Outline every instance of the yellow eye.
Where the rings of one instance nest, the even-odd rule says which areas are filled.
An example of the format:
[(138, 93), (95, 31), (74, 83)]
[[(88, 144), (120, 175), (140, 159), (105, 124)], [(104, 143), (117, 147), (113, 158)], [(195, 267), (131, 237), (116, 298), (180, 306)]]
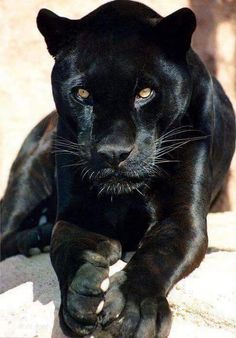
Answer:
[(141, 90), (138, 94), (139, 97), (142, 98), (148, 98), (152, 93), (152, 89), (150, 88), (145, 88)]
[(86, 89), (80, 88), (79, 88), (77, 92), (77, 96), (83, 99), (87, 99), (90, 95), (90, 94)]

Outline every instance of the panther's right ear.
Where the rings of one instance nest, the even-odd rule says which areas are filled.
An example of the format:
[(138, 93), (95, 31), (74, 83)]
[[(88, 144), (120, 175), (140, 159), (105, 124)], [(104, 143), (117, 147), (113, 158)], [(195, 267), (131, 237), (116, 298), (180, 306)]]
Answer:
[(61, 50), (74, 34), (75, 30), (79, 20), (71, 20), (67, 18), (61, 17), (57, 15), (51, 11), (46, 9), (41, 9), (38, 14), (37, 19), (37, 26), (42, 35), (44, 36), (47, 46), (49, 52), (52, 56), (56, 56), (60, 50)]

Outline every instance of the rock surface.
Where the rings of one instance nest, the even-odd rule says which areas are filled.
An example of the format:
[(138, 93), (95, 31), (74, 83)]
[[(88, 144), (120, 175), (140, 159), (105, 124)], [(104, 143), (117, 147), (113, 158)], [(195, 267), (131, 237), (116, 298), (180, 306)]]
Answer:
[[(174, 320), (170, 338), (231, 338), (236, 337), (236, 214), (232, 212), (226, 213), (210, 214), (208, 218), (209, 248), (208, 253), (199, 268), (194, 271), (190, 276), (179, 282), (169, 295), (169, 301), (174, 314)], [(65, 338), (59, 327), (57, 314), (60, 302), (58, 285), (56, 276), (51, 266), (48, 253), (29, 258), (18, 256), (7, 259), (0, 264), (1, 278), (0, 286), (2, 294), (0, 296), (0, 338)], [(124, 263), (120, 261), (112, 270), (112, 272), (123, 267)]]

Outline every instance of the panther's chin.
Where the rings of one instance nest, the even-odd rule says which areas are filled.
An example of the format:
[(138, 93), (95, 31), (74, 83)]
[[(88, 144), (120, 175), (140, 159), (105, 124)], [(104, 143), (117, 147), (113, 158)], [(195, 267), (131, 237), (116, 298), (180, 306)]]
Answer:
[(126, 178), (119, 179), (116, 177), (110, 177), (112, 178), (96, 181), (94, 185), (94, 186), (98, 192), (98, 195), (116, 195), (129, 194), (134, 192), (135, 191), (140, 192), (138, 193), (142, 194), (139, 188), (140, 188), (145, 184), (141, 181), (136, 179), (124, 179)]
[(126, 182), (118, 183), (114, 184), (114, 183), (107, 182), (103, 184), (102, 184), (98, 187), (99, 191), (98, 190), (98, 195), (104, 194), (109, 195), (116, 195), (129, 194), (135, 191), (137, 191), (140, 193), (142, 193), (138, 190), (142, 185), (142, 183), (132, 183)]

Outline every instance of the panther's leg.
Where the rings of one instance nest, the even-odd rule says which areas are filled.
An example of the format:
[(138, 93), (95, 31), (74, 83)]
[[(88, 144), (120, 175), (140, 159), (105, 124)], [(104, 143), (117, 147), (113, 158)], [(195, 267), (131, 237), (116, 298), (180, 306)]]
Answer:
[(2, 238), (1, 245), (1, 260), (19, 253), (24, 255), (29, 256), (42, 252), (48, 252), (50, 243), (53, 226), (53, 223), (48, 223), (41, 224), (29, 229), (14, 231), (5, 233)]
[[(1, 203), (1, 259), (20, 253), (29, 254), (29, 249), (36, 245), (36, 238), (43, 237), (45, 242), (45, 237), (51, 238), (45, 235), (37, 235), (40, 231), (37, 227), (42, 211), (41, 205), (43, 205), (43, 201), (48, 201), (51, 197), (53, 193), (54, 183), (54, 161), (51, 152), (52, 135), (53, 129), (46, 131), (51, 122), (44, 119), (38, 126), (37, 125), (26, 139), (12, 167), (6, 191)], [(48, 233), (49, 224), (43, 231), (43, 233)], [(37, 247), (41, 245), (39, 239)]]
[[(173, 286), (182, 278), (186, 276), (199, 265), (205, 254), (207, 247), (206, 217), (210, 204), (211, 178), (208, 153), (207, 148), (203, 145), (198, 148), (193, 146), (191, 150), (195, 157), (195, 161), (185, 153), (185, 160), (173, 179), (177, 187), (173, 190), (173, 182), (159, 183), (157, 199), (160, 214), (157, 223), (148, 229), (135, 254), (124, 269), (113, 276), (106, 297), (103, 314), (103, 322), (105, 329), (115, 337), (129, 338), (127, 337), (155, 337), (166, 338), (169, 334), (171, 323), (171, 312), (166, 297)], [(168, 197), (163, 201), (162, 194)]]

